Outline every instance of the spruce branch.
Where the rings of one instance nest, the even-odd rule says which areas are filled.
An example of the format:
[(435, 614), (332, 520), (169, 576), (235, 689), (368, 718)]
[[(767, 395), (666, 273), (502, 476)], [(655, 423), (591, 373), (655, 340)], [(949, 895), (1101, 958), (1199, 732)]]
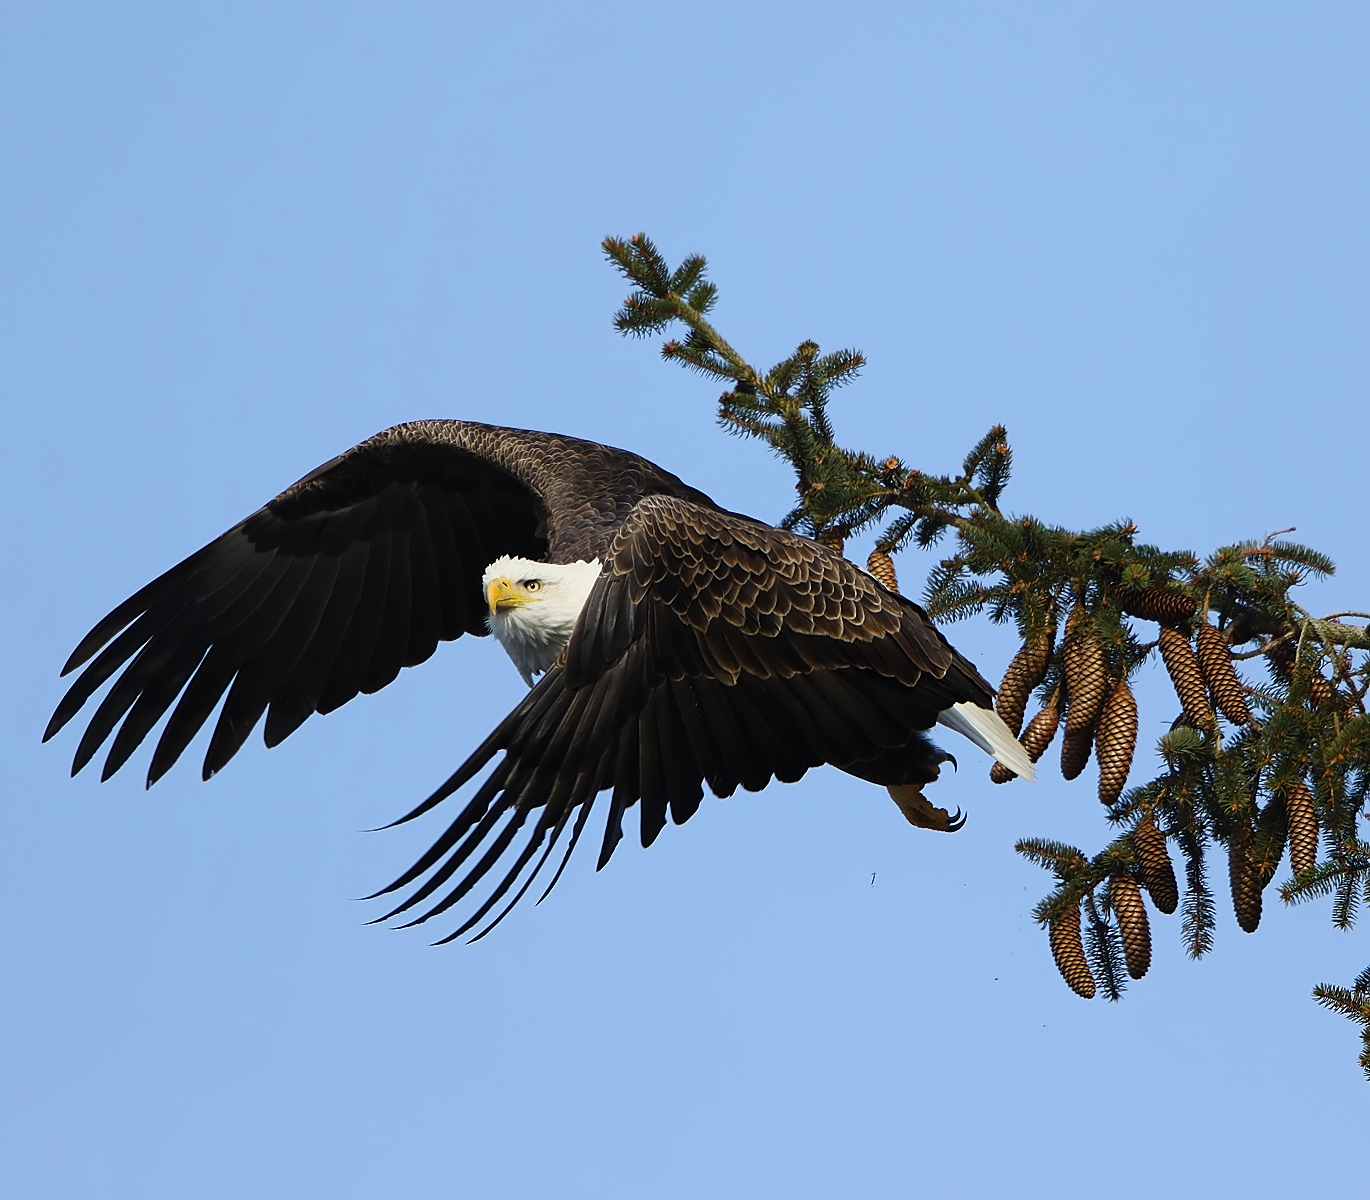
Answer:
[[(723, 385), (716, 416), (728, 433), (760, 440), (793, 468), (797, 500), (780, 525), (840, 548), (846, 537), (870, 529), (879, 555), (947, 545), (928, 573), (922, 603), (941, 622), (985, 615), (995, 623), (1013, 623), (1032, 654), (1031, 683), (1004, 679), (1019, 724), (1034, 690), (1044, 706), (1022, 732), (1023, 745), (1037, 758), (1062, 724), (1077, 754), (1092, 736), (1100, 685), (1111, 695), (1147, 663), (1161, 656), (1176, 692), (1175, 723), (1156, 745), (1158, 775), (1140, 786), (1125, 787), (1136, 733), (1116, 724), (1096, 730), (1110, 761), (1105, 817), (1122, 831), (1096, 856), (1049, 839), (1023, 839), (1016, 849), (1057, 877), (1057, 886), (1036, 908), (1066, 982), (1082, 996), (1120, 996), (1127, 972), (1108, 881), (1136, 873), (1164, 913), (1175, 912), (1179, 896), (1165, 844), (1174, 843), (1185, 861), (1182, 944), (1195, 959), (1212, 949), (1217, 917), (1205, 856), (1214, 845), (1226, 848), (1239, 919), (1254, 930), (1264, 889), (1288, 849), (1292, 873), (1278, 891), (1286, 904), (1328, 898), (1334, 925), (1348, 929), (1370, 897), (1370, 852), (1357, 823), (1370, 819), (1370, 627), (1366, 611), (1342, 610), (1317, 618), (1295, 600), (1294, 590), (1335, 571), (1327, 555), (1286, 538), (1292, 528), (1221, 546), (1204, 556), (1145, 543), (1129, 519), (1076, 531), (1001, 507), (1014, 464), (1007, 429), (995, 424), (966, 454), (957, 473), (933, 474), (896, 455), (854, 451), (839, 444), (831, 407), (834, 392), (858, 378), (866, 359), (855, 349), (825, 353), (811, 340), (765, 371), (752, 365), (722, 336), (710, 318), (719, 298), (702, 255), (690, 255), (674, 270), (646, 234), (604, 240), (604, 254), (633, 288), (613, 320), (624, 336), (663, 335), (678, 322), (684, 332), (662, 343), (661, 356)], [(1322, 984), (1314, 994), (1328, 1007), (1361, 1021), (1370, 985), (1370, 970), (1349, 991)], [(1098, 649), (1085, 676), (1066, 664), (1067, 645), (1083, 635)], [(1370, 1072), (1370, 1023), (1363, 1063)]]

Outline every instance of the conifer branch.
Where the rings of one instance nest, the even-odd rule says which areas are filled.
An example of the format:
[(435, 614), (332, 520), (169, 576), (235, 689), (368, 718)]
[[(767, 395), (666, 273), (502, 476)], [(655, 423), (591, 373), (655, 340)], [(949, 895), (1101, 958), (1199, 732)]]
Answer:
[[(1370, 818), (1370, 626), (1350, 625), (1343, 618), (1370, 619), (1365, 611), (1345, 610), (1316, 619), (1292, 597), (1294, 589), (1334, 573), (1334, 563), (1319, 551), (1285, 539), (1291, 528), (1220, 547), (1204, 557), (1141, 542), (1130, 520), (1076, 531), (1001, 509), (1014, 462), (1006, 429), (996, 424), (969, 450), (956, 474), (929, 474), (898, 456), (854, 451), (840, 446), (829, 407), (834, 391), (856, 379), (866, 360), (854, 349), (825, 354), (810, 340), (766, 371), (749, 364), (708, 319), (719, 297), (702, 256), (692, 254), (673, 270), (648, 237), (606, 238), (604, 253), (634, 288), (613, 320), (621, 333), (645, 338), (682, 324), (684, 338), (663, 341), (661, 355), (723, 385), (717, 419), (730, 433), (763, 441), (794, 469), (797, 502), (780, 524), (838, 547), (851, 534), (871, 529), (880, 555), (952, 542), (929, 572), (922, 603), (933, 617), (948, 622), (980, 614), (1016, 626), (1036, 665), (1014, 712), (1021, 723), (1027, 693), (1034, 692), (1045, 708), (1021, 735), (1030, 752), (1040, 756), (1060, 721), (1081, 748), (1071, 703), (1093, 703), (1122, 687), (1148, 661), (1161, 657), (1175, 690), (1178, 716), (1156, 747), (1161, 772), (1146, 784), (1125, 789), (1136, 737), (1136, 705), (1105, 708), (1087, 731), (1108, 754), (1110, 783), (1100, 789), (1108, 821), (1123, 830), (1096, 856), (1048, 839), (1023, 839), (1017, 850), (1057, 876), (1057, 888), (1036, 907), (1066, 981), (1082, 996), (1120, 995), (1127, 974), (1110, 882), (1135, 873), (1165, 913), (1174, 912), (1178, 899), (1166, 842), (1183, 854), (1187, 886), (1182, 907), (1182, 942), (1195, 959), (1211, 949), (1217, 924), (1205, 853), (1215, 845), (1226, 849), (1237, 919), (1250, 931), (1259, 919), (1261, 890), (1274, 878), (1287, 850), (1293, 873), (1278, 889), (1284, 903), (1330, 898), (1334, 925), (1348, 929), (1370, 897), (1370, 847), (1358, 836), (1358, 821)], [(1314, 992), (1320, 1003), (1361, 1021), (1370, 991), (1370, 968), (1350, 991), (1323, 984)], [(1123, 882), (1134, 949), (1139, 945), (1138, 904)], [(1264, 668), (1265, 678), (1247, 676), (1248, 667)], [(1370, 1029), (1363, 1062), (1370, 1074)]]

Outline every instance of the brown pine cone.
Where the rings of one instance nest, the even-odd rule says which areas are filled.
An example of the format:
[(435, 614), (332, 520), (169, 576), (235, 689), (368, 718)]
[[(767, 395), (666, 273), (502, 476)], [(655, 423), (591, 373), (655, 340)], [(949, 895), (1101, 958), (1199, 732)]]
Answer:
[(1129, 974), (1134, 979), (1141, 979), (1148, 972), (1151, 956), (1151, 940), (1148, 919), (1139, 889), (1131, 875), (1119, 872), (1110, 879), (1110, 897), (1112, 908), (1117, 918)]
[(1138, 590), (1122, 590), (1117, 593), (1119, 604), (1123, 612), (1141, 619), (1166, 624), (1176, 624), (1191, 618), (1196, 610), (1195, 601), (1181, 592), (1163, 588), (1151, 587)]
[(1285, 799), (1288, 821), (1289, 841), (1291, 865), (1296, 875), (1310, 869), (1316, 864), (1318, 842), (1318, 827), (1314, 799), (1306, 784), (1301, 780), (1296, 780), (1285, 789)]
[(1059, 971), (1069, 987), (1084, 999), (1091, 999), (1095, 994), (1095, 982), (1084, 954), (1082, 943), (1080, 910), (1076, 905), (1050, 925), (1049, 937), (1052, 954)]
[(1096, 727), (1107, 694), (1110, 681), (1105, 655), (1084, 609), (1077, 606), (1067, 626), (1063, 655), (1065, 685), (1069, 700), (1066, 718), (1066, 732), (1092, 730)]
[(1317, 708), (1331, 707), (1335, 702), (1337, 707), (1344, 707), (1344, 702), (1340, 694), (1319, 670), (1314, 670), (1310, 673), (1309, 686), (1309, 698)]
[(1163, 625), (1160, 631), (1159, 646), (1162, 657), (1186, 716), (1197, 727), (1211, 728), (1214, 723), (1213, 713), (1209, 705), (1200, 666), (1186, 638), (1175, 629)]
[(1259, 925), (1262, 913), (1261, 883), (1258, 872), (1249, 855), (1250, 828), (1244, 815), (1237, 818), (1239, 824), (1231, 836), (1228, 847), (1229, 861), (1229, 878), (1234, 909), (1239, 927), (1247, 933), (1254, 933)]
[(1027, 638), (1006, 671), (995, 699), (996, 712), (1016, 736), (1020, 733), (1027, 701), (1045, 675), (1050, 657), (1051, 645), (1050, 634), (1043, 633)]
[(821, 544), (835, 551), (840, 555), (844, 555), (845, 540), (842, 534), (837, 532), (826, 532), (819, 535), (816, 540)]
[(1215, 706), (1233, 725), (1249, 725), (1252, 719), (1245, 698), (1244, 690), (1233, 667), (1227, 640), (1220, 632), (1206, 621), (1201, 621), (1196, 630), (1197, 656), (1202, 674)]
[(1110, 693), (1102, 714), (1096, 739), (1099, 768), (1098, 794), (1101, 803), (1112, 804), (1117, 800), (1125, 785), (1134, 753), (1138, 726), (1137, 705), (1125, 679), (1116, 681)]
[(898, 592), (897, 574), (891, 558), (888, 554), (877, 549), (871, 552), (868, 558), (867, 571), (891, 592)]
[(1073, 780), (1081, 774), (1088, 762), (1093, 745), (1094, 732), (1092, 728), (1074, 729), (1067, 728), (1063, 737), (1061, 753), (1061, 768), (1063, 776), (1066, 780)]
[(1176, 911), (1178, 904), (1178, 889), (1172, 863), (1166, 847), (1166, 838), (1147, 814), (1133, 831), (1133, 845), (1142, 881), (1158, 911), (1168, 915)]
[(1059, 709), (1054, 695), (1029, 723), (1020, 740), (1034, 762), (1039, 760), (1051, 743), (1059, 725)]

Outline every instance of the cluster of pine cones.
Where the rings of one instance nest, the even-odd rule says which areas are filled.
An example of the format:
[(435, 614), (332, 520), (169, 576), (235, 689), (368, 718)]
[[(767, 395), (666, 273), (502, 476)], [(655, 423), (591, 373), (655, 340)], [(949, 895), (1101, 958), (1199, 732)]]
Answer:
[[(1006, 671), (996, 701), (996, 709), (1036, 762), (1052, 743), (1065, 708), (1065, 731), (1062, 739), (1061, 770), (1067, 781), (1079, 776), (1096, 749), (1100, 767), (1098, 793), (1101, 803), (1114, 804), (1126, 784), (1135, 750), (1138, 724), (1136, 704), (1125, 677), (1114, 677), (1085, 609), (1078, 605), (1067, 620), (1060, 680), (1024, 732), (1022, 726), (1027, 701), (1046, 676), (1052, 656), (1052, 634), (1042, 633), (1028, 637)], [(1123, 612), (1161, 622), (1159, 650), (1189, 724), (1206, 729), (1215, 727), (1214, 708), (1237, 727), (1252, 724), (1244, 689), (1233, 668), (1226, 637), (1204, 619), (1197, 624), (1193, 645), (1177, 625), (1194, 617), (1195, 605), (1189, 597), (1159, 587), (1130, 595), (1122, 603)], [(990, 777), (998, 784), (1016, 777), (1006, 768), (996, 763)]]
[[(1125, 787), (1135, 750), (1138, 726), (1137, 706), (1124, 676), (1115, 677), (1085, 609), (1077, 606), (1066, 622), (1059, 679), (1042, 708), (1022, 730), (1027, 700), (1046, 678), (1052, 658), (1052, 634), (1029, 636), (1008, 668), (996, 699), (996, 709), (1036, 762), (1049, 747), (1065, 715), (1060, 768), (1068, 781), (1080, 775), (1094, 750), (1099, 760), (1098, 799), (1113, 805)], [(1254, 724), (1244, 688), (1233, 666), (1227, 638), (1205, 618), (1195, 622), (1192, 640), (1179, 627), (1193, 620), (1197, 608), (1191, 598), (1173, 590), (1153, 588), (1119, 598), (1124, 613), (1161, 624), (1158, 648), (1188, 724), (1201, 729), (1215, 729), (1217, 712), (1237, 727)], [(1117, 921), (1129, 975), (1139, 980), (1150, 967), (1151, 939), (1141, 888), (1145, 888), (1159, 912), (1173, 914), (1178, 904), (1178, 890), (1164, 835), (1147, 813), (1133, 831), (1134, 871), (1120, 870), (1110, 878), (1107, 901)], [(1253, 933), (1260, 922), (1262, 890), (1273, 874), (1284, 844), (1268, 849), (1263, 862), (1253, 861), (1251, 825), (1248, 820), (1238, 825), (1229, 840), (1229, 875), (1235, 914), (1241, 929)], [(1073, 906), (1049, 926), (1050, 945), (1057, 966), (1068, 985), (1082, 997), (1093, 997), (1096, 985), (1082, 946), (1080, 908)], [(1297, 874), (1315, 863), (1318, 833), (1313, 797), (1303, 781), (1296, 781), (1271, 803), (1284, 804), (1292, 865)], [(1015, 777), (1007, 768), (995, 763), (990, 776), (998, 784)]]
[[(1151, 957), (1151, 938), (1148, 919), (1139, 884), (1145, 888), (1158, 910), (1168, 915), (1176, 911), (1179, 899), (1178, 886), (1163, 834), (1147, 815), (1133, 830), (1133, 841), (1136, 875), (1121, 869), (1110, 878), (1107, 897), (1118, 923), (1128, 973), (1134, 979), (1141, 979), (1149, 969)], [(1097, 986), (1082, 946), (1080, 906), (1073, 905), (1050, 925), (1049, 934), (1051, 950), (1057, 967), (1068, 986), (1083, 998), (1093, 998)]]
[[(1124, 789), (1135, 752), (1139, 713), (1125, 676), (1114, 675), (1085, 608), (1078, 605), (1067, 620), (1059, 679), (1040, 711), (1022, 728), (1028, 700), (1045, 679), (1053, 657), (1053, 633), (1030, 635), (1007, 668), (996, 699), (996, 710), (1036, 762), (1052, 743), (1065, 713), (1060, 769), (1068, 781), (1080, 776), (1094, 750), (1099, 762), (1098, 798), (1105, 804), (1114, 804)], [(1217, 712), (1238, 728), (1254, 724), (1244, 688), (1233, 666), (1227, 638), (1204, 617), (1196, 622), (1192, 639), (1180, 630), (1194, 619), (1197, 609), (1192, 597), (1171, 589), (1153, 587), (1117, 596), (1122, 612), (1160, 625), (1158, 648), (1189, 725), (1214, 730)], [(1180, 894), (1164, 835), (1147, 811), (1132, 832), (1133, 864), (1112, 874), (1106, 900), (1117, 921), (1128, 974), (1138, 980), (1148, 972), (1151, 955), (1151, 937), (1142, 888), (1160, 913), (1174, 914)], [(1285, 845), (1268, 846), (1260, 863), (1252, 857), (1252, 831), (1248, 820), (1237, 826), (1229, 840), (1229, 879), (1238, 925), (1247, 932), (1255, 932), (1261, 917), (1262, 891), (1274, 873)], [(1319, 829), (1313, 796), (1305, 783), (1297, 779), (1270, 803), (1283, 805), (1292, 868), (1297, 875), (1315, 865)], [(1066, 983), (1080, 996), (1092, 999), (1097, 987), (1082, 945), (1080, 905), (1075, 904), (1050, 924), (1049, 935), (1053, 958)], [(897, 580), (891, 557), (878, 550), (869, 555), (868, 571), (895, 592)], [(1288, 679), (1293, 669), (1293, 649), (1282, 643), (1271, 652), (1272, 666)], [(1319, 706), (1337, 698), (1324, 676), (1313, 674), (1310, 698)], [(991, 768), (991, 780), (1003, 784), (1016, 776), (998, 762)]]
[[(1145, 889), (1158, 911), (1169, 916), (1177, 910), (1179, 896), (1176, 878), (1166, 844), (1166, 838), (1147, 813), (1132, 832), (1133, 863), (1131, 870), (1122, 866), (1108, 881), (1108, 902), (1117, 921), (1128, 973), (1134, 979), (1141, 979), (1149, 969), (1151, 953), (1150, 928), (1140, 889)], [(1273, 875), (1284, 844), (1269, 847), (1263, 863), (1252, 859), (1249, 826), (1238, 826), (1229, 843), (1229, 878), (1237, 922), (1245, 932), (1254, 932), (1260, 921), (1262, 891)], [(1069, 987), (1084, 999), (1094, 998), (1096, 983), (1082, 946), (1080, 905), (1071, 905), (1049, 927), (1050, 948), (1058, 970)], [(1312, 868), (1316, 860), (1318, 830), (1313, 797), (1305, 782), (1296, 781), (1271, 802), (1285, 806), (1291, 864), (1296, 874)]]

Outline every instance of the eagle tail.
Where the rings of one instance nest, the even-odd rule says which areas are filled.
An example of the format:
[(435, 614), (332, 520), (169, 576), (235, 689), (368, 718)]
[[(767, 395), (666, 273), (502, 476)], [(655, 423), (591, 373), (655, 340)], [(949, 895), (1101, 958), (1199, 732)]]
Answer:
[(995, 711), (967, 702), (963, 702), (939, 713), (938, 723), (961, 734), (990, 754), (1000, 763), (1017, 775), (1030, 781), (1035, 781), (1035, 766), (1025, 749)]

